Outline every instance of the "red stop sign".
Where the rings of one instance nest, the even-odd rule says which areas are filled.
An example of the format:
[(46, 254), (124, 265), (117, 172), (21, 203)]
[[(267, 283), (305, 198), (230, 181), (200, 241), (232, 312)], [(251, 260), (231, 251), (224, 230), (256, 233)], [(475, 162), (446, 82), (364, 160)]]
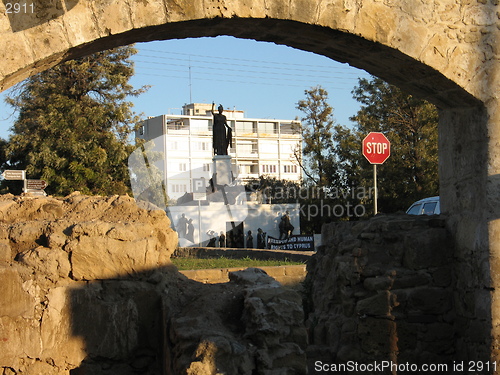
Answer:
[(362, 143), (362, 150), (363, 154), (366, 158), (371, 164), (383, 164), (387, 159), (390, 155), (390, 142), (385, 136), (385, 135), (379, 132), (370, 132), (364, 139)]

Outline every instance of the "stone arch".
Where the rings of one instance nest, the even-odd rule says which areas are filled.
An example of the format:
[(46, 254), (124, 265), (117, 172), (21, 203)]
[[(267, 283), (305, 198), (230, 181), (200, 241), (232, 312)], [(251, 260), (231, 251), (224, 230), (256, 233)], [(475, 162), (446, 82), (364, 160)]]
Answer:
[(442, 205), (448, 215), (447, 223), (456, 243), (455, 279), (457, 300), (470, 302), (458, 304), (456, 313), (462, 323), (457, 329), (457, 336), (461, 338), (458, 351), (471, 360), (497, 357), (492, 343), (499, 337), (499, 329), (493, 327), (500, 314), (496, 289), (500, 284), (497, 259), (500, 255), (500, 156), (496, 145), (500, 143), (498, 94), (500, 87), (499, 31), (497, 27), (500, 9), (497, 0), (475, 2), (460, 0), (448, 0), (436, 2), (380, 0), (155, 0), (132, 1), (110, 0), (52, 0), (31, 12), (7, 13), (8, 0), (0, 4), (0, 90), (62, 61), (131, 42), (203, 36), (229, 35), (279, 43), (321, 54), (366, 70), (415, 94), (425, 97), (440, 107), (440, 170)]
[[(441, 107), (458, 107), (479, 105), (479, 101), (475, 100), (474, 95), (465, 89), (431, 65), (377, 40), (371, 40), (360, 34), (324, 26), (318, 23), (307, 23), (293, 19), (255, 18), (219, 17), (187, 20), (127, 29), (119, 33), (113, 33), (112, 29), (105, 27), (104, 35), (80, 41), (74, 46), (69, 46), (60, 40), (67, 37), (68, 30), (60, 30), (59, 35), (53, 35), (53, 20), (12, 34), (13, 38), (4, 45), (6, 58), (0, 66), (0, 87), (2, 91), (30, 75), (48, 68), (60, 62), (86, 55), (105, 49), (136, 42), (209, 36), (230, 35), (238, 38), (251, 39), (282, 44), (323, 55), (367, 71), (407, 90), (426, 98)], [(41, 33), (51, 35), (36, 42), (30, 38), (30, 31), (41, 28)], [(383, 29), (383, 24), (371, 26), (375, 29)], [(11, 21), (11, 27), (15, 28), (15, 23)]]

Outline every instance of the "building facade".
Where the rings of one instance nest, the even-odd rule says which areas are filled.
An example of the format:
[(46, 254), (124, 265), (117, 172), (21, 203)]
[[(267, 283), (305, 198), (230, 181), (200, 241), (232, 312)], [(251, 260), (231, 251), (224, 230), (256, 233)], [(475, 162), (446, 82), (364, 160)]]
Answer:
[[(183, 106), (182, 115), (162, 115), (145, 120), (136, 133), (136, 137), (149, 141), (157, 139), (163, 143), (161, 147), (164, 156), (163, 171), (165, 178), (165, 188), (170, 199), (177, 199), (187, 193), (193, 192), (193, 183), (201, 178), (210, 179), (213, 173), (212, 126), (213, 119), (210, 104), (191, 103)], [(233, 146), (227, 151), (232, 158), (233, 174), (243, 182), (263, 175), (293, 181), (301, 181), (301, 170), (294, 155), (301, 155), (301, 134), (299, 121), (287, 120), (244, 118), (244, 111), (224, 110), (227, 122), (233, 131)]]

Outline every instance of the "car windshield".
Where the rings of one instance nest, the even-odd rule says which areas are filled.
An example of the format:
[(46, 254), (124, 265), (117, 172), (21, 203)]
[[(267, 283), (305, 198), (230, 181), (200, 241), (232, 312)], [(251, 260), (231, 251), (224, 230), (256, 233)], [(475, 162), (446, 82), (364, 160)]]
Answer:
[(411, 215), (419, 215), (421, 210), (421, 204), (415, 204), (409, 209), (407, 213)]

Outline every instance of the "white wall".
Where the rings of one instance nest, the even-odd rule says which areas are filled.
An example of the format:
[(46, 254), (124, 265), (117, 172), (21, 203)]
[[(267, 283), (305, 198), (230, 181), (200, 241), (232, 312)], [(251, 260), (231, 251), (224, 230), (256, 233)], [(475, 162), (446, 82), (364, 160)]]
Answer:
[(244, 226), (245, 239), (248, 230), (251, 230), (254, 238), (254, 243), (256, 246), (257, 229), (260, 228), (270, 236), (278, 238), (279, 234), (278, 226), (282, 214), (288, 210), (292, 225), (295, 227), (293, 234), (300, 234), (299, 204), (285, 204), (281, 205), (267, 204), (260, 204), (252, 202), (244, 203), (245, 204), (225, 206), (223, 203), (212, 203), (207, 206), (202, 205), (198, 206), (172, 206), (167, 208), (167, 214), (173, 223), (172, 228), (174, 228), (183, 213), (187, 219), (193, 219), (195, 246), (200, 243), (205, 244), (209, 239), (207, 232), (212, 230), (219, 234), (221, 231), (226, 232), (226, 223), (231, 221), (229, 211), (237, 224), (243, 220)]

